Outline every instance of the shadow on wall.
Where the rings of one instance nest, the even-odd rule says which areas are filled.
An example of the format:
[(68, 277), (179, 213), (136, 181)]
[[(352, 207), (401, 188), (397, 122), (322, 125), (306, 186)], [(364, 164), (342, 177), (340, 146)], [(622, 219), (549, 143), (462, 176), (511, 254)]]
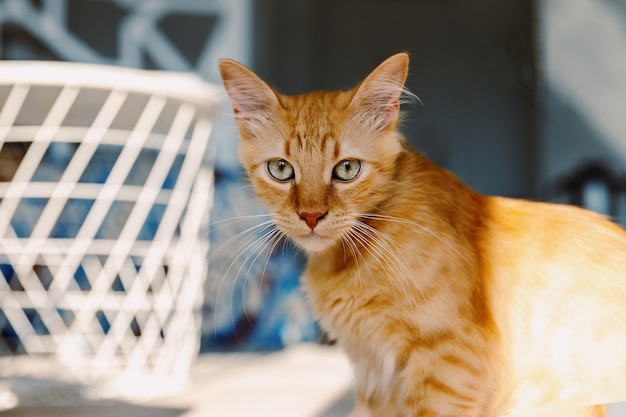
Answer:
[(542, 94), (542, 108), (540, 124), (540, 149), (538, 149), (540, 178), (542, 178), (540, 195), (542, 199), (552, 200), (557, 199), (559, 190), (559, 183), (565, 178), (591, 163), (601, 163), (609, 170), (621, 175), (624, 168), (624, 162), (616, 151), (589, 120), (587, 116), (581, 112), (571, 100), (560, 94), (557, 90), (550, 89)]
[(624, 2), (609, 0), (597, 1), (575, 0), (567, 1), (545, 0), (540, 2), (538, 11), (543, 73), (545, 107), (541, 126), (542, 160), (540, 165), (544, 172), (543, 179), (551, 178), (573, 169), (585, 159), (595, 159), (609, 161), (618, 171), (623, 171), (626, 164), (626, 142), (623, 137), (626, 130), (626, 120), (623, 116), (626, 99), (626, 9), (618, 5)]

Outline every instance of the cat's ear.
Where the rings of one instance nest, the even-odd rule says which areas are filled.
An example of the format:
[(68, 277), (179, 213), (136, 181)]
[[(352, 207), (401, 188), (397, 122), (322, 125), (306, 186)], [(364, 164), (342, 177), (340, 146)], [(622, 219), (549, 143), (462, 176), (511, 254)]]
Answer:
[(251, 130), (263, 120), (267, 119), (269, 113), (276, 110), (280, 105), (275, 92), (262, 80), (252, 71), (243, 65), (233, 60), (227, 59), (222, 59), (219, 63), (219, 69), (225, 89), (233, 107), (237, 122), (240, 128), (247, 131)]
[(364, 116), (371, 128), (378, 131), (387, 128), (394, 128), (399, 117), (400, 97), (403, 91), (408, 70), (409, 58), (406, 53), (398, 53), (385, 60), (356, 87), (351, 103), (360, 115)]

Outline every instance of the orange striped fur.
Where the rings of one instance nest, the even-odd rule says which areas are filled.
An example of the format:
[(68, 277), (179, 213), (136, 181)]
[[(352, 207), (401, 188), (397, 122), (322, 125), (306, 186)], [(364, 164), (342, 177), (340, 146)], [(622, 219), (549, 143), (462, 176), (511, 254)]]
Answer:
[(472, 191), (449, 172), (433, 164), (407, 145), (397, 129), (399, 102), (408, 68), (408, 55), (401, 53), (387, 59), (353, 90), (286, 96), (277, 93), (247, 68), (231, 60), (222, 60), (219, 68), (241, 132), (240, 157), (259, 198), (269, 207), (277, 227), (308, 253), (309, 261), (302, 282), (314, 311), (324, 329), (341, 344), (355, 366), (357, 403), (353, 416), (389, 417), (398, 416), (603, 416), (603, 408), (590, 406), (626, 399), (626, 232), (598, 215), (573, 207), (485, 196)]

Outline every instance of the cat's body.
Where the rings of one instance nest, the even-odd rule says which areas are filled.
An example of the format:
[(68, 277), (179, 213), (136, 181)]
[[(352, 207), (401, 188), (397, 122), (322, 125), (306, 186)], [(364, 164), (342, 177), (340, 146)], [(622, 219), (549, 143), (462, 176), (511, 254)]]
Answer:
[(483, 196), (466, 187), (458, 179), (408, 147), (396, 129), (398, 103), (409, 59), (400, 53), (381, 64), (364, 82), (349, 92), (322, 92), (293, 97), (278, 95), (252, 73), (234, 61), (223, 61), (220, 68), (243, 139), (239, 154), (260, 198), (268, 205), (279, 228), (310, 254), (302, 285), (321, 324), (345, 349), (355, 367), (357, 400), (356, 416), (406, 416), (601, 415), (602, 409), (573, 407), (626, 400), (626, 232), (599, 216), (577, 208)]

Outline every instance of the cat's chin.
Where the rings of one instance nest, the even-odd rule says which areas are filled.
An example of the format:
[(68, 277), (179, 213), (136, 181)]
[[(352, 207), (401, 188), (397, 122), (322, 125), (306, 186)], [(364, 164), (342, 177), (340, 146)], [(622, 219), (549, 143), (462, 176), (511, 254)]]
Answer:
[(292, 240), (301, 248), (306, 252), (311, 253), (318, 253), (327, 250), (335, 244), (337, 240), (327, 237), (321, 236), (315, 233), (312, 233), (306, 236), (292, 237)]

